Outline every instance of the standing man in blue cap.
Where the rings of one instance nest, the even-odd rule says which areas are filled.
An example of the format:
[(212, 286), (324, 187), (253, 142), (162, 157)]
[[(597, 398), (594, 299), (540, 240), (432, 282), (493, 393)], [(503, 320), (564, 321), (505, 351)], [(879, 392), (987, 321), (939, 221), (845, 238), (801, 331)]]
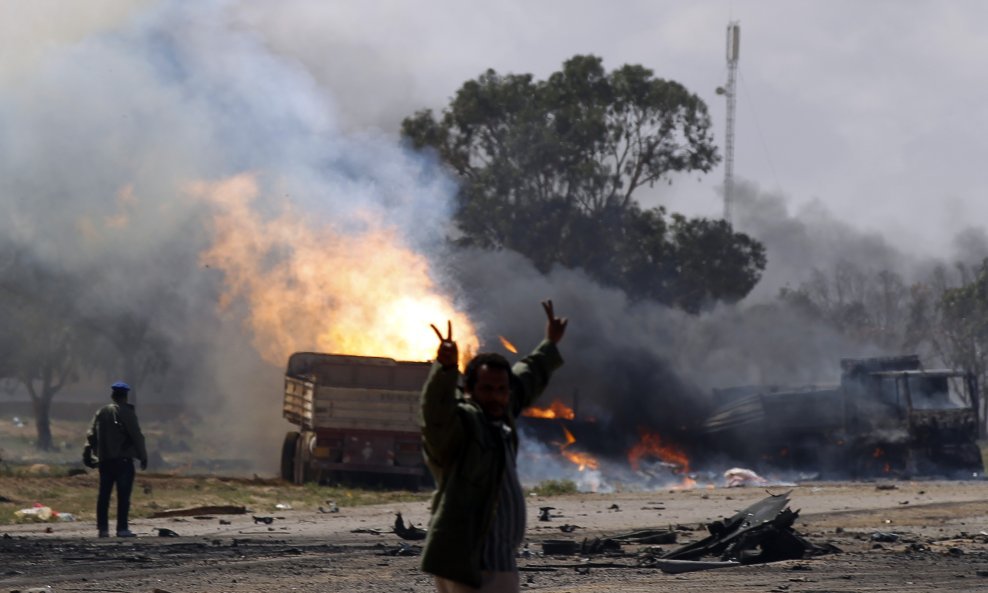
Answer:
[(117, 382), (111, 385), (111, 403), (97, 411), (87, 434), (87, 444), (83, 453), (83, 461), (89, 467), (99, 467), (99, 491), (97, 505), (97, 524), (99, 537), (110, 537), (108, 514), (111, 493), (115, 484), (117, 491), (117, 514), (116, 537), (135, 537), (128, 527), (129, 504), (135, 476), (134, 459), (139, 460), (142, 471), (147, 468), (148, 458), (144, 440), (133, 405), (127, 402), (130, 386), (123, 382)]

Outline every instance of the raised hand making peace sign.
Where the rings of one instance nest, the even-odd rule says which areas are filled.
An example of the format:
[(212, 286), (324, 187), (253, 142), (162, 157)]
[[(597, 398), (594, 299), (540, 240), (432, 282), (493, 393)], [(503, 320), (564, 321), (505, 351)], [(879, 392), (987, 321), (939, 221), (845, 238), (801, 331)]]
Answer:
[(541, 302), (547, 316), (546, 339), (554, 343), (558, 343), (564, 336), (566, 328), (568, 322), (567, 318), (563, 318), (555, 317), (554, 313), (553, 304), (551, 298)]
[(452, 338), (452, 326), (451, 321), (448, 321), (447, 336), (444, 338), (440, 330), (434, 324), (430, 324), (440, 341), (440, 344), (437, 352), (436, 361), (440, 363), (443, 367), (455, 367), (458, 362), (458, 348), (456, 343)]

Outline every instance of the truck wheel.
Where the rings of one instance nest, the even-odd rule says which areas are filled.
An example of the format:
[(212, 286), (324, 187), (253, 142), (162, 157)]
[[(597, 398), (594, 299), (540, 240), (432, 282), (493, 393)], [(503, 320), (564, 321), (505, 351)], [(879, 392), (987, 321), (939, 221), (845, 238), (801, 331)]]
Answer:
[(309, 445), (310, 435), (304, 433), (298, 437), (296, 444), (294, 462), (294, 469), (292, 481), (296, 484), (303, 484), (311, 479), (312, 473), (310, 469), (310, 456)]
[(285, 437), (281, 455), (281, 463), (280, 467), (282, 479), (288, 481), (294, 481), (294, 469), (297, 444), (300, 436), (298, 432), (288, 432)]

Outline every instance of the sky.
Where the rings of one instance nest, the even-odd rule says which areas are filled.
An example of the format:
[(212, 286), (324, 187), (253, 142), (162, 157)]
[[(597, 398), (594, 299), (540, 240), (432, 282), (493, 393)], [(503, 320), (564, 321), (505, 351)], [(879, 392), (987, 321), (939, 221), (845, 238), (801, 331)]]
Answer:
[[(333, 103), (340, 126), (351, 132), (395, 135), (402, 118), (421, 108), (441, 109), (461, 83), (488, 69), (545, 76), (574, 54), (591, 53), (602, 57), (607, 68), (633, 62), (650, 68), (660, 77), (677, 80), (708, 102), (717, 143), (723, 147), (726, 105), (715, 89), (726, 82), (725, 31), (729, 20), (741, 25), (735, 175), (764, 190), (781, 193), (794, 211), (814, 201), (839, 218), (866, 230), (875, 230), (906, 250), (946, 252), (957, 228), (979, 223), (985, 212), (983, 193), (988, 175), (978, 160), (988, 152), (984, 130), (988, 125), (988, 83), (980, 76), (988, 43), (982, 24), (988, 20), (988, 5), (974, 1), (688, 1), (566, 1), (467, 3), (443, 0), (354, 2), (285, 1), (276, 3), (257, 1), (221, 2), (233, 25), (251, 32), (273, 52), (299, 64)], [(11, 0), (0, 3), (6, 16), (0, 26), (0, 86), (16, 85), (57, 49), (121, 26), (160, 4), (148, 1), (99, 0), (81, 7), (50, 0), (24, 3)], [(723, 166), (705, 176), (683, 176), (643, 197), (645, 201), (692, 214), (718, 216), (722, 210)]]
[[(471, 315), (484, 339), (506, 335), (523, 345), (538, 340), (543, 321), (537, 300), (553, 295), (562, 313), (577, 319), (567, 336), (573, 372), (559, 384), (565, 394), (580, 384), (621, 403), (628, 419), (638, 418), (641, 398), (656, 397), (655, 422), (669, 422), (668, 401), (693, 399), (719, 385), (832, 377), (839, 356), (873, 353), (822, 329), (813, 336), (794, 316), (722, 307), (697, 318), (650, 303), (633, 303), (618, 291), (597, 286), (577, 269), (540, 274), (516, 254), (468, 254), (448, 259), (440, 241), (450, 219), (454, 186), (432, 162), (399, 146), (400, 120), (422, 108), (441, 110), (462, 83), (489, 69), (546, 77), (575, 54), (596, 54), (607, 68), (639, 63), (697, 93), (709, 106), (717, 144), (723, 145), (725, 103), (714, 90), (726, 82), (725, 31), (732, 19), (741, 25), (735, 173), (747, 201), (737, 224), (767, 244), (769, 265), (756, 297), (773, 299), (780, 286), (797, 284), (814, 265), (827, 270), (842, 259), (868, 261), (872, 271), (901, 268), (902, 260), (952, 259), (963, 236), (968, 253), (988, 253), (984, 232), (986, 174), (977, 159), (987, 153), (988, 106), (981, 64), (988, 40), (981, 31), (988, 5), (978, 2), (625, 1), (378, 2), (97, 0), (84, 3), (0, 1), (0, 231), (27, 246), (40, 261), (85, 273), (82, 300), (93, 306), (152, 309), (161, 294), (176, 294), (152, 321), (175, 346), (178, 366), (199, 371), (179, 386), (198, 393), (216, 393), (240, 411), (256, 411), (258, 427), (278, 413), (279, 364), (258, 362), (258, 332), (243, 324), (252, 303), (238, 285), (222, 287), (217, 260), (209, 260), (212, 216), (240, 213), (227, 237), (260, 253), (254, 263), (262, 273), (285, 270), (285, 288), (298, 294), (318, 266), (281, 266), (302, 246), (323, 246), (321, 224), (358, 235), (374, 219), (394, 226), (401, 242), (426, 255), (439, 287)], [(644, 202), (693, 215), (720, 217), (723, 168), (706, 175), (681, 175), (641, 196)], [(324, 306), (326, 284), (313, 283), (306, 305)], [(261, 230), (256, 237), (234, 231), (247, 220)], [(265, 406), (243, 406), (250, 392)], [(293, 327), (318, 325), (295, 317)], [(226, 298), (234, 303), (212, 314)]]

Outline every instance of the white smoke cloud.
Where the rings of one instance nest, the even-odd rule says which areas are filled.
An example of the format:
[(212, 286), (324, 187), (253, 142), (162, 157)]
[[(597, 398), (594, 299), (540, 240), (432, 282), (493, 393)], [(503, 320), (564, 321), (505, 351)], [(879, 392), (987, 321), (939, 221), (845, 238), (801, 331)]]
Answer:
[[(52, 44), (29, 54), (31, 64), (2, 70), (6, 83), (0, 89), (0, 232), (46, 265), (79, 277), (82, 288), (76, 298), (91, 310), (129, 312), (150, 316), (155, 329), (172, 340), (172, 370), (157, 388), (201, 408), (222, 408), (247, 435), (280, 432), (280, 373), (261, 362), (248, 345), (236, 306), (219, 316), (216, 309), (222, 273), (202, 265), (198, 256), (211, 240), (207, 205), (189, 193), (190, 184), (250, 172), (258, 179), (263, 197), (254, 206), (270, 216), (289, 206), (314, 226), (332, 225), (339, 232), (361, 232), (369, 219), (397, 230), (399, 238), (419, 249), (436, 249), (449, 218), (452, 184), (431, 161), (406, 151), (392, 138), (373, 131), (343, 132), (332, 96), (295, 60), (272, 52), (259, 36), (239, 24), (236, 2), (165, 2), (115, 5), (112, 14), (52, 29)], [(69, 19), (72, 15), (49, 3), (21, 16), (39, 21)], [(262, 446), (264, 456), (275, 462), (276, 441)]]

